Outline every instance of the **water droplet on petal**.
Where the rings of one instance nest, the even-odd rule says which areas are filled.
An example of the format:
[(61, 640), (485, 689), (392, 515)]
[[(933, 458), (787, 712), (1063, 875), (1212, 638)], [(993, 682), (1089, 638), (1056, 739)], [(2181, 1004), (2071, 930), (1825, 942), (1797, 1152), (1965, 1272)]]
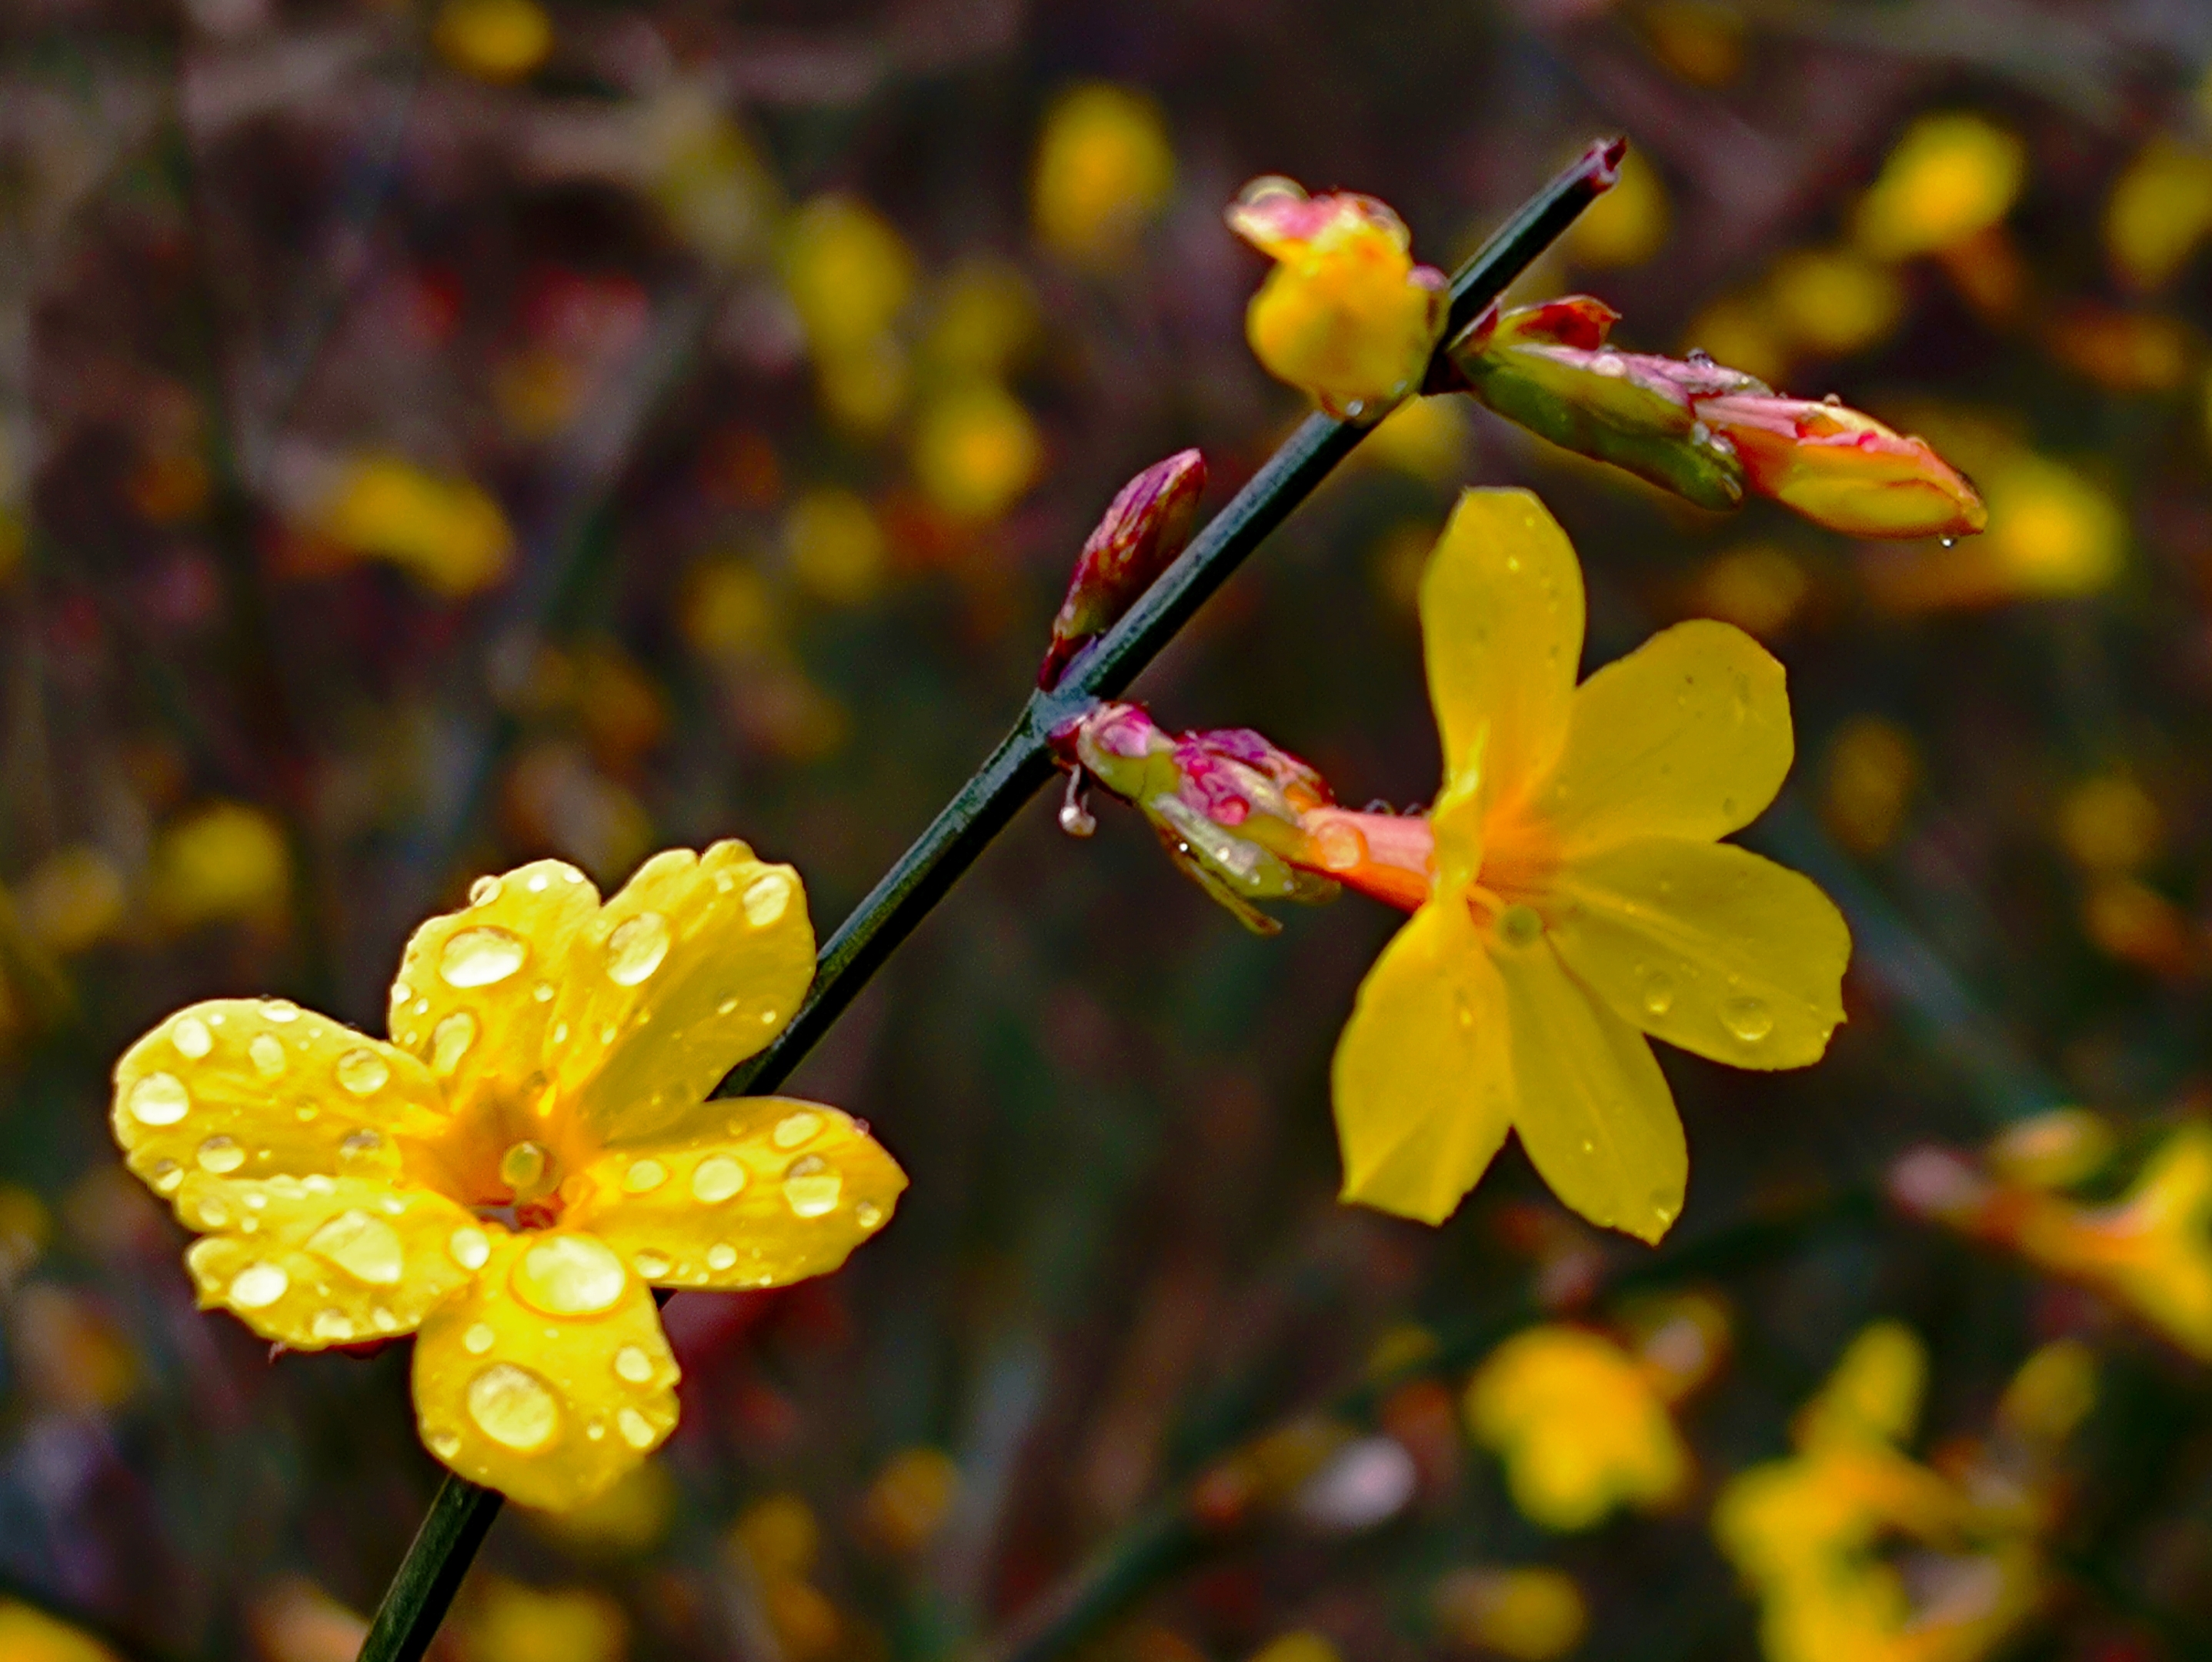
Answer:
[(311, 1323), (311, 1333), (313, 1337), (328, 1342), (342, 1342), (351, 1339), (356, 1331), (355, 1323), (342, 1312), (335, 1308), (327, 1308), (318, 1312)]
[(441, 1019), (432, 1032), (430, 1062), (434, 1071), (441, 1076), (450, 1075), (464, 1059), (477, 1038), (477, 1026), (474, 1017), (465, 1010), (455, 1011)]
[(489, 926), (460, 930), (448, 939), (441, 954), (439, 973), (447, 984), (459, 989), (491, 985), (507, 978), (521, 967), (528, 953), (525, 943), (510, 931)]
[(544, 1380), (532, 1372), (508, 1362), (498, 1362), (478, 1373), (466, 1388), (466, 1405), (471, 1418), (486, 1435), (503, 1446), (521, 1452), (531, 1452), (548, 1446), (560, 1432), (560, 1409), (554, 1394)]
[(757, 928), (763, 928), (776, 922), (783, 914), (790, 899), (791, 882), (787, 876), (781, 873), (769, 873), (756, 880), (745, 891), (742, 898), (742, 904), (749, 922)]
[(635, 1253), (633, 1257), (634, 1266), (640, 1275), (649, 1280), (658, 1279), (667, 1275), (671, 1268), (671, 1262), (663, 1253), (650, 1250), (643, 1250)]
[(780, 1149), (793, 1149), (811, 1139), (822, 1127), (822, 1117), (816, 1112), (802, 1110), (783, 1118), (775, 1127), (772, 1135), (773, 1142)]
[(1773, 1016), (1764, 1001), (1756, 998), (1745, 997), (1729, 1000), (1723, 1007), (1722, 1019), (1728, 1030), (1739, 1040), (1747, 1044), (1759, 1044), (1771, 1033), (1774, 1025)]
[(279, 1300), (289, 1288), (289, 1278), (282, 1267), (264, 1262), (250, 1264), (234, 1277), (228, 1290), (228, 1300), (237, 1308), (253, 1310), (264, 1308)]
[(245, 1150), (234, 1139), (227, 1135), (215, 1135), (204, 1141), (197, 1152), (196, 1160), (202, 1169), (218, 1175), (236, 1171), (246, 1160)]
[(263, 1033), (255, 1036), (248, 1044), (248, 1054), (255, 1068), (264, 1077), (274, 1078), (282, 1075), (286, 1068), (286, 1059), (281, 1041), (272, 1035)]
[(1527, 904), (1516, 903), (1506, 906), (1499, 915), (1498, 927), (1499, 934), (1510, 944), (1517, 947), (1525, 947), (1533, 943), (1543, 934), (1545, 927), (1541, 915)]
[(556, 1023), (551, 1032), (551, 1040), (556, 1046), (565, 1045), (568, 1039), (570, 1029), (568, 1023), (563, 1021)]
[(644, 1384), (651, 1379), (653, 1370), (652, 1361), (645, 1350), (637, 1345), (625, 1345), (617, 1352), (613, 1363), (614, 1372), (623, 1380), (635, 1384)]
[(426, 1439), (427, 1445), (434, 1454), (443, 1460), (449, 1460), (459, 1452), (461, 1439), (454, 1433), (441, 1430), (428, 1434)]
[(383, 1148), (383, 1137), (374, 1129), (364, 1128), (349, 1134), (341, 1142), (339, 1151), (342, 1160), (349, 1163), (364, 1160), (377, 1154)]
[(483, 1231), (471, 1226), (464, 1226), (453, 1232), (448, 1242), (448, 1252), (460, 1267), (471, 1271), (480, 1269), (487, 1262), (489, 1253), (489, 1239)]
[(371, 1310), (371, 1324), (379, 1332), (389, 1334), (397, 1331), (399, 1325), (397, 1317), (386, 1307), (379, 1305)]
[(173, 1160), (162, 1160), (153, 1167), (153, 1184), (157, 1192), (165, 1196), (172, 1194), (180, 1186), (185, 1174), (180, 1166)]
[(715, 1243), (708, 1249), (707, 1260), (710, 1269), (718, 1272), (726, 1270), (734, 1265), (737, 1256), (734, 1248), (726, 1243)]
[(477, 877), (468, 890), (468, 898), (471, 906), (482, 906), (497, 899), (502, 886), (499, 877), (489, 875)]
[(855, 1220), (864, 1229), (873, 1229), (882, 1221), (884, 1215), (881, 1208), (872, 1202), (863, 1202), (855, 1208)]
[(390, 1080), (390, 1066), (374, 1051), (362, 1047), (348, 1052), (337, 1063), (336, 1075), (341, 1086), (356, 1095), (368, 1096), (381, 1089)]
[(513, 1275), (513, 1289), (526, 1304), (546, 1315), (576, 1316), (598, 1314), (618, 1303), (628, 1284), (628, 1272), (617, 1255), (594, 1237), (578, 1233), (558, 1233), (539, 1239), (522, 1255)]
[(635, 1409), (625, 1407), (617, 1415), (617, 1424), (624, 1440), (634, 1448), (641, 1450), (650, 1446), (654, 1440), (654, 1431), (650, 1422)]
[(273, 1023), (286, 1024), (296, 1020), (301, 1014), (300, 1008), (289, 1001), (272, 999), (261, 1001), (259, 1008), (266, 1019)]
[(739, 1001), (736, 996), (732, 995), (720, 1001), (716, 1008), (716, 1015), (725, 1017), (731, 1015), (736, 1009)]
[(691, 1186), (695, 1196), (702, 1202), (714, 1204), (726, 1200), (741, 1191), (746, 1184), (747, 1176), (744, 1167), (734, 1158), (726, 1155), (712, 1155), (700, 1161), (694, 1172)]
[(1675, 996), (1675, 988), (1672, 978), (1662, 971), (1651, 974), (1646, 980), (1643, 989), (1642, 1001), (1645, 1013), (1655, 1017), (1665, 1015), (1672, 1008)]
[(211, 1049), (212, 1038), (206, 1024), (195, 1016), (184, 1016), (176, 1022), (171, 1031), (171, 1039), (179, 1054), (189, 1059), (198, 1060), (207, 1056)]
[(390, 1224), (359, 1208), (349, 1208), (325, 1221), (306, 1241), (306, 1247), (357, 1280), (373, 1285), (396, 1286), (402, 1278), (404, 1254), (401, 1239)]
[(635, 986), (647, 980), (664, 961), (670, 945), (670, 931), (666, 919), (658, 912), (647, 911), (629, 918), (615, 928), (606, 942), (606, 971), (610, 978), (620, 985)]
[(528, 1194), (538, 1189), (545, 1175), (550, 1157), (545, 1148), (535, 1141), (526, 1140), (517, 1141), (504, 1151), (499, 1166), (499, 1177), (510, 1190), (518, 1195)]
[(482, 1355), (489, 1350), (495, 1341), (495, 1331), (489, 1324), (480, 1322), (471, 1324), (462, 1336), (464, 1347), (471, 1355)]
[(836, 1207), (842, 1190), (842, 1174), (828, 1166), (818, 1156), (806, 1156), (793, 1163), (787, 1172), (783, 1185), (785, 1197), (793, 1213), (803, 1219), (821, 1216)]
[(209, 1196), (202, 1199), (198, 1209), (202, 1227), (209, 1229), (220, 1229), (228, 1223), (230, 1215), (227, 1206), (219, 1197)]
[(635, 1195), (649, 1192), (664, 1184), (667, 1175), (666, 1168), (661, 1162), (649, 1158), (635, 1160), (624, 1173), (623, 1186), (626, 1192)]

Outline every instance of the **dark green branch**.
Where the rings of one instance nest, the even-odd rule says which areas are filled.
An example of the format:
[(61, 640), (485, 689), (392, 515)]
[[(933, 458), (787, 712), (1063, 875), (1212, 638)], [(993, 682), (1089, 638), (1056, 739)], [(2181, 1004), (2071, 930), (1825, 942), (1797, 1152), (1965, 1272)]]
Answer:
[[(1026, 801), (1053, 776), (1050, 734), (1097, 698), (1116, 696), (1158, 654), (1260, 542), (1358, 445), (1367, 429), (1317, 415), (1309, 417), (1107, 635), (1078, 659), (1054, 690), (1033, 693), (1013, 729), (820, 951), (816, 980), (805, 1003), (773, 1045), (722, 1081), (716, 1095), (770, 1092), (783, 1081), (881, 965)], [(418, 1662), (430, 1642), (501, 1501), (498, 1494), (449, 1476), (384, 1598), (361, 1653), (361, 1662)], [(1491, 302), (1610, 185), (1621, 149), (1618, 141), (1594, 147), (1520, 209), (1454, 277), (1448, 336)]]

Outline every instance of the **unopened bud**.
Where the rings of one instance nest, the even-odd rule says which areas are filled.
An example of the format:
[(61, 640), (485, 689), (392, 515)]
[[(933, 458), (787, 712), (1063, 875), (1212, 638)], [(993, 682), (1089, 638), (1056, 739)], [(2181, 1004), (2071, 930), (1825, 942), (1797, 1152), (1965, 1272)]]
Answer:
[(1898, 434), (1872, 417), (1838, 404), (1746, 392), (1700, 399), (1696, 405), (1700, 420), (1735, 447), (1750, 487), (1829, 528), (1862, 538), (1902, 539), (1978, 533), (1987, 524), (1987, 509), (1972, 485), (1920, 438)]
[(1189, 542), (1207, 475), (1203, 456), (1195, 449), (1185, 449), (1142, 471), (1121, 489), (1082, 547), (1068, 590), (1053, 624), (1050, 645), (1039, 671), (1038, 685), (1048, 691), (1056, 685), (1077, 651), (1110, 629)]

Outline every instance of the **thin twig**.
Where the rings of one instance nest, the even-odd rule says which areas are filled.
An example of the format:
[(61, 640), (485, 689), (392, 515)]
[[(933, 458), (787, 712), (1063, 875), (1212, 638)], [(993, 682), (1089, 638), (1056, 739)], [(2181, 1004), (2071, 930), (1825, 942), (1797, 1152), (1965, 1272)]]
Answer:
[[(1051, 775), (1050, 734), (1095, 699), (1116, 695), (1161, 651), (1241, 562), (1359, 442), (1366, 429), (1317, 415), (1309, 417), (1104, 638), (1073, 665), (1056, 689), (1033, 693), (1014, 728), (819, 953), (817, 978), (806, 1001), (773, 1046), (725, 1078), (716, 1094), (770, 1091), (785, 1079), (897, 946)], [(448, 1476), (381, 1604), (360, 1655), (362, 1662), (419, 1662), (501, 1502), (498, 1493)], [(1524, 204), (1455, 276), (1446, 339), (1492, 301), (1609, 186), (1622, 146), (1615, 141), (1596, 145)]]

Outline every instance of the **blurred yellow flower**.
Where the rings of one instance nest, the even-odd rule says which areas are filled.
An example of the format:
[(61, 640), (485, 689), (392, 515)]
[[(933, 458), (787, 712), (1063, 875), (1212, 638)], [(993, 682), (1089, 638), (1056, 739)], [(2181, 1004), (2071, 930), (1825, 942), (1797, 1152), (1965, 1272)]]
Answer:
[(36, 865), (25, 879), (18, 893), (22, 920), (34, 939), (55, 953), (70, 955), (82, 951), (111, 935), (123, 921), (126, 898), (125, 878), (111, 858), (93, 844), (79, 843), (59, 849)]
[(1553, 1324), (1527, 1330), (1494, 1350), (1473, 1376), (1467, 1391), (1466, 1411), (1472, 1436), (1503, 1460), (1514, 1503), (1525, 1516), (1547, 1530), (1571, 1532), (1595, 1525), (1620, 1507), (1661, 1507), (1681, 1495), (1692, 1474), (1691, 1455), (1646, 1370), (1613, 1340), (1585, 1329)]
[(0, 1655), (11, 1662), (119, 1662), (114, 1652), (85, 1633), (17, 1600), (0, 1597)]
[(845, 1633), (845, 1621), (834, 1604), (808, 1580), (819, 1554), (820, 1527), (811, 1508), (795, 1495), (772, 1495), (750, 1507), (730, 1531), (729, 1549), (743, 1556), (762, 1595), (762, 1601), (783, 1653), (799, 1662), (815, 1662), (836, 1653)]
[(1791, 342), (1765, 295), (1727, 295), (1705, 306), (1684, 332), (1684, 350), (1702, 352), (1756, 379), (1773, 384), (1784, 380), (1791, 364)]
[(35, 1281), (16, 1291), (7, 1309), (12, 1353), (21, 1367), (25, 1391), (33, 1401), (74, 1414), (97, 1413), (116, 1408), (133, 1392), (140, 1379), (139, 1362), (125, 1335), (104, 1310), (87, 1295), (52, 1283)]
[(1717, 839), (1750, 822), (1778, 791), (1793, 755), (1782, 667), (1740, 630), (1704, 619), (1676, 625), (1576, 687), (1585, 621), (1581, 574), (1571, 545), (1538, 500), (1523, 490), (1466, 491), (1421, 581), (1421, 612), (1429, 685), (1443, 743), (1446, 782), (1430, 817), (1435, 841), (1425, 899), (1368, 974), (1334, 1059), (1334, 1099), (1345, 1163), (1344, 1197), (1433, 1222), (1450, 1215), (1512, 1130), (1559, 1198), (1590, 1220), (1656, 1241), (1680, 1212), (1688, 1161), (1671, 1093), (1643, 1035), (1648, 1032), (1716, 1061), (1766, 1069), (1817, 1061), (1837, 1021), (1849, 935), (1835, 907), (1807, 879)]
[(1280, 1635), (1252, 1653), (1249, 1662), (1341, 1662), (1341, 1654), (1337, 1647), (1324, 1635), (1310, 1630), (1297, 1630)]
[(831, 603), (850, 605), (864, 602), (878, 590), (885, 575), (887, 545), (881, 526), (866, 502), (851, 490), (822, 486), (805, 492), (795, 500), (785, 519), (783, 532), (786, 555), (793, 577), (810, 594)]
[(1462, 475), (1471, 435), (1466, 401), (1452, 397), (1421, 397), (1405, 399), (1373, 429), (1355, 455), (1380, 463), (1410, 476), (1437, 484), (1449, 483)]
[(317, 528), (334, 544), (356, 555), (384, 559), (402, 569), (434, 593), (458, 600), (491, 586), (505, 576), (514, 553), (513, 533), (499, 502), (465, 477), (437, 475), (392, 455), (369, 455), (349, 463), (317, 517)]
[(834, 194), (814, 198), (793, 214), (783, 227), (780, 252), (781, 272), (814, 360), (824, 402), (832, 417), (863, 434), (880, 430), (905, 403), (908, 373), (905, 349), (892, 330), (913, 295), (915, 259), (897, 231), (866, 204), (850, 196)]
[(1986, 473), (1984, 490), (1990, 519), (1978, 550), (1998, 562), (2014, 594), (2040, 596), (2067, 596), (2094, 593), (2110, 585), (2122, 566), (2129, 535), (2126, 518), (2112, 497), (2075, 470), (2036, 453), (2022, 450), (2009, 455)]
[(862, 1516), (872, 1534), (893, 1552), (902, 1555), (916, 1554), (927, 1545), (947, 1519), (959, 1492), (959, 1469), (949, 1455), (933, 1446), (915, 1446), (892, 1455), (871, 1485), (862, 1502)]
[(291, 878), (289, 854), (283, 832), (275, 819), (264, 811), (242, 802), (215, 801), (193, 809), (161, 828), (151, 855), (150, 892), (154, 910), (163, 922), (174, 928), (187, 928), (217, 921), (273, 918), (282, 913), (289, 898)]
[(1440, 1579), (1431, 1601), (1440, 1625), (1463, 1646), (1491, 1651), (1522, 1662), (1552, 1662), (1574, 1650), (1586, 1633), (1589, 1610), (1574, 1578), (1554, 1568), (1534, 1567), (1457, 1570)]
[(912, 464), (916, 482), (927, 500), (953, 519), (973, 524), (999, 518), (1034, 483), (1042, 466), (1042, 446), (1033, 421), (1021, 403), (992, 380), (969, 378), (931, 397), (918, 412), (912, 445)]
[(539, 1590), (499, 1576), (483, 1576), (473, 1603), (456, 1624), (461, 1662), (618, 1662), (629, 1653), (629, 1624), (619, 1604), (605, 1593), (584, 1587)]
[(1078, 265), (1108, 268), (1128, 257), (1140, 232), (1164, 208), (1174, 187), (1176, 164), (1164, 120), (1155, 101), (1139, 91), (1109, 83), (1087, 83), (1058, 95), (1045, 117), (1032, 175), (1031, 207), (1036, 234), (1053, 252)]
[(2212, 155), (2183, 146), (2162, 133), (2152, 138), (2118, 180), (2106, 206), (2103, 230), (2107, 255), (2114, 270), (2127, 284), (2140, 291), (2157, 290), (2170, 283), (2212, 228)]
[(2164, 839), (2164, 819), (2156, 803), (2136, 780), (2119, 772), (2085, 779), (2067, 791), (2058, 804), (2057, 820), (2059, 838), (2067, 853), (2086, 870), (2094, 873), (2123, 873), (2138, 868), (2156, 856)]
[(780, 624), (775, 593), (752, 562), (740, 555), (728, 553), (702, 559), (686, 575), (678, 620), (688, 642), (701, 654), (712, 657), (737, 656), (764, 648), (776, 637)]
[(1814, 581), (1802, 563), (1786, 550), (1770, 543), (1756, 542), (1732, 547), (1714, 557), (1698, 575), (1691, 587), (1691, 604), (1696, 614), (1729, 623), (1767, 643), (1779, 639), (1798, 618), (1814, 596)]
[(645, 134), (644, 149), (652, 156), (650, 191), (675, 233), (715, 265), (728, 269), (756, 258), (766, 240), (779, 201), (775, 182), (733, 118), (725, 100), (707, 84), (691, 81), (671, 86), (647, 101), (640, 113)]
[(1831, 740), (1824, 761), (1820, 802), (1823, 820), (1838, 842), (1852, 853), (1866, 857), (1881, 852), (1895, 840), (1920, 779), (1919, 753), (1909, 733), (1891, 721), (1867, 715), (1842, 722)]
[(2116, 1149), (2117, 1141), (2109, 1122), (2100, 1116), (2077, 1107), (2053, 1109), (2015, 1122), (1989, 1142), (1985, 1153), (1992, 1169), (2008, 1180), (2040, 1189), (2061, 1189), (2087, 1179), (2102, 1168)]
[(1041, 326), (1041, 311), (1036, 294), (1019, 268), (1004, 261), (973, 259), (952, 271), (939, 290), (922, 346), (922, 356), (934, 370), (956, 375), (996, 377), (1006, 374), (1030, 346)]
[(1587, 208), (1568, 232), (1565, 244), (1573, 262), (1587, 270), (1637, 266), (1656, 255), (1664, 245), (1670, 231), (1671, 207), (1664, 182), (1640, 150), (1631, 148), (1620, 160), (1616, 183)]
[(1326, 411), (1340, 417), (1376, 417), (1416, 387), (1425, 373), (1446, 314), (1447, 285), (1442, 272), (1413, 263), (1407, 227), (1388, 206), (1374, 198), (1349, 193), (1310, 198), (1291, 180), (1268, 176), (1249, 183), (1225, 216), (1233, 231), (1277, 262), (1247, 309), (1247, 336), (1253, 352), (1271, 374), (1313, 398)]
[(1778, 257), (1767, 277), (1766, 289), (1772, 317), (1793, 344), (1820, 356), (1840, 356), (1861, 350), (1887, 338), (1904, 314), (1905, 296), (1902, 285), (1891, 269), (1847, 247), (1798, 249)]
[(536, 0), (444, 0), (433, 27), (433, 40), (441, 55), (453, 69), (485, 80), (501, 82), (520, 80), (540, 65), (550, 52), (553, 36), (550, 18)]
[(1879, 177), (1858, 204), (1853, 227), (1859, 246), (1878, 259), (1897, 259), (1943, 249), (1998, 222), (2008, 213), (2026, 180), (2027, 149), (2020, 137), (1980, 116), (1965, 112), (1943, 112), (1921, 117), (1908, 128), (1887, 158)]
[(1698, 86), (1721, 87), (1737, 78), (1746, 58), (1746, 21), (1741, 8), (1725, 0), (1646, 0), (1636, 17), (1654, 53), (1671, 70)]
[(674, 1478), (662, 1464), (648, 1462), (637, 1465), (599, 1495), (571, 1511), (530, 1513), (538, 1530), (577, 1552), (635, 1555), (649, 1550), (665, 1538), (679, 1499)]
[(392, 989), (389, 1044), (279, 1000), (216, 1000), (186, 1008), (139, 1039), (116, 1065), (112, 1128), (131, 1166), (201, 1238), (185, 1255), (204, 1307), (226, 1306), (262, 1336), (308, 1350), (416, 1331), (413, 1391), (424, 1443), (449, 1468), (528, 1504), (563, 1510), (593, 1498), (635, 1466), (675, 1425), (677, 1375), (649, 1288), (777, 1286), (830, 1270), (885, 1220), (905, 1178), (884, 1152), (840, 1111), (785, 1099), (707, 1099), (726, 1069), (767, 1045), (795, 1010), (813, 972), (813, 935), (797, 875), (733, 841), (656, 855), (607, 903), (575, 868), (548, 860), (477, 881), (465, 910), (429, 919), (412, 936)]
[(2053, 1447), (2069, 1439), (2094, 1409), (2098, 1394), (2096, 1356), (2088, 1346), (2078, 1339), (2067, 1338), (2051, 1342), (2033, 1352), (2007, 1387), (1997, 1406), (1997, 1421), (2002, 1428), (2037, 1446)]

